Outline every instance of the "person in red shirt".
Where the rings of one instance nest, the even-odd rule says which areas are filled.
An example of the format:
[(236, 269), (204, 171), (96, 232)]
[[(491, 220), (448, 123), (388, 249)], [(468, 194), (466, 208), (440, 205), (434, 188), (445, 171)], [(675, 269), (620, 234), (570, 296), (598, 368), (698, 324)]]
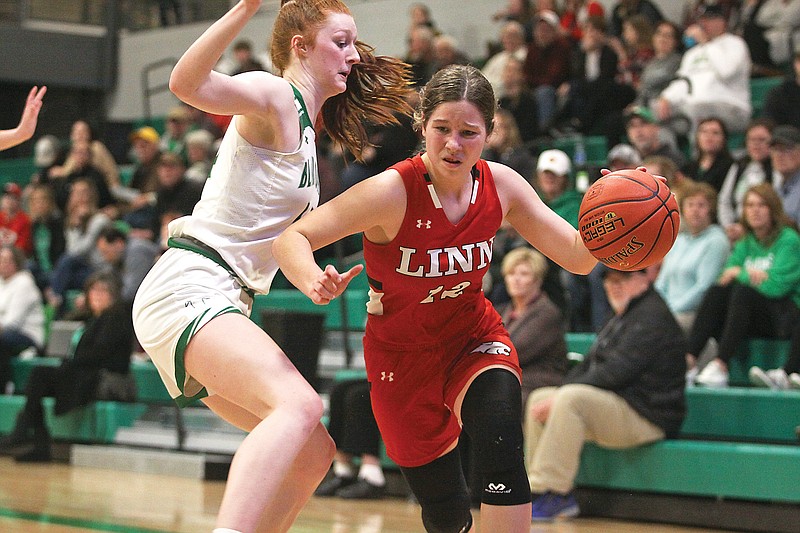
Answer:
[(602, 4), (592, 0), (567, 0), (565, 4), (565, 8), (560, 17), (560, 24), (562, 33), (568, 36), (576, 43), (580, 42), (582, 35), (582, 27), (588, 18), (594, 16), (605, 17), (605, 12)]
[(559, 86), (568, 80), (570, 73), (570, 59), (572, 55), (573, 44), (570, 39), (560, 34), (560, 20), (556, 12), (545, 10), (537, 13), (533, 34), (533, 39), (528, 46), (524, 67), (527, 84), (534, 92), (537, 102), (540, 128), (545, 129), (556, 112), (556, 91)]
[(526, 533), (530, 530), (531, 496), (523, 462), (520, 371), (518, 355), (501, 318), (483, 292), (482, 281), (490, 266), (494, 238), (502, 223), (508, 223), (538, 250), (573, 272), (587, 274), (597, 262), (584, 246), (576, 229), (545, 205), (525, 178), (507, 166), (479, 158), (493, 127), (497, 102), (489, 82), (474, 66), (452, 65), (437, 72), (421, 91), (414, 122), (424, 138), (427, 150), (353, 186), (291, 225), (273, 242), (272, 253), (287, 278), (316, 304), (326, 304), (342, 293), (361, 266), (340, 274), (332, 264), (321, 271), (311, 252), (353, 233), (363, 233), (366, 272), (370, 287), (364, 353), (373, 411), (390, 458), (398, 464), (422, 509), (422, 520), (427, 532), (469, 531), (472, 523), (469, 495), (456, 446), (463, 429), (474, 449), (481, 482), (481, 530), (502, 533)]
[(32, 252), (31, 222), (21, 205), (21, 189), (18, 184), (10, 182), (5, 184), (0, 202), (0, 244), (11, 244), (22, 250), (28, 257)]

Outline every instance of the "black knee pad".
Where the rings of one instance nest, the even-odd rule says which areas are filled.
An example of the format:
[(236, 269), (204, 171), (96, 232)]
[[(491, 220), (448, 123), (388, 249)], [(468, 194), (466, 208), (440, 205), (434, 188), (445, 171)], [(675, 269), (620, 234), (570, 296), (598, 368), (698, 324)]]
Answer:
[(402, 467), (400, 468), (422, 509), (422, 519), (427, 533), (465, 533), (470, 530), (472, 523), (468, 491), (463, 474), (458, 450), (454, 450), (426, 465), (412, 468)]
[(467, 508), (466, 512), (462, 507), (464, 502), (460, 501), (444, 501), (422, 505), (422, 518), (423, 524), (427, 533), (465, 533), (471, 530), (472, 523), (472, 518), (469, 508), (469, 499), (466, 499)]
[(485, 372), (473, 381), (462, 404), (461, 417), (474, 449), (476, 466), (483, 479), (481, 502), (494, 505), (515, 505), (530, 502), (530, 492), (524, 462), (521, 404), (521, 388), (515, 375), (503, 369), (493, 369)]

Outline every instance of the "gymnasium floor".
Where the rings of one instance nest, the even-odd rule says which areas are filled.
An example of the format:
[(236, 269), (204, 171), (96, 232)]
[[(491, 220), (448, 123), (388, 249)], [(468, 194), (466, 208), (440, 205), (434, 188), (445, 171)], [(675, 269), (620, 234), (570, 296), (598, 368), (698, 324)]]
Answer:
[[(0, 533), (67, 533), (90, 532), (147, 533), (210, 533), (224, 486), (222, 482), (197, 481), (193, 479), (71, 466), (59, 463), (44, 465), (20, 465), (7, 457), (0, 457)], [(291, 530), (296, 533), (423, 533), (417, 505), (394, 498), (377, 501), (349, 501), (333, 498), (312, 498)], [(531, 533), (696, 533), (722, 530), (710, 530), (585, 518), (566, 522), (531, 527)], [(480, 517), (476, 512), (476, 522), (480, 525)]]

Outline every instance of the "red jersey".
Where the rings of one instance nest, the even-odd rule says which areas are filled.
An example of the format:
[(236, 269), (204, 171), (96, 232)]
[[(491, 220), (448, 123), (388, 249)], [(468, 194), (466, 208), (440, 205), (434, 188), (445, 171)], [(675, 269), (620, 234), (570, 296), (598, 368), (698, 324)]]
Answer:
[(478, 332), (474, 331), (485, 317), (486, 307), (491, 305), (482, 291), (482, 281), (491, 261), (493, 241), (502, 221), (503, 216), (493, 177), (486, 161), (480, 159), (472, 170), (473, 190), (470, 204), (463, 218), (455, 225), (449, 220), (441, 206), (421, 157), (417, 155), (390, 167), (401, 174), (407, 193), (407, 206), (405, 216), (397, 236), (388, 244), (376, 244), (364, 239), (364, 254), (370, 291), (366, 337), (390, 346), (423, 346), (438, 345), (457, 338), (464, 340)]
[(26, 212), (19, 210), (10, 220), (5, 212), (0, 212), (0, 244), (7, 244), (14, 245), (23, 251), (26, 255), (30, 256), (33, 250), (32, 231), (32, 224)]

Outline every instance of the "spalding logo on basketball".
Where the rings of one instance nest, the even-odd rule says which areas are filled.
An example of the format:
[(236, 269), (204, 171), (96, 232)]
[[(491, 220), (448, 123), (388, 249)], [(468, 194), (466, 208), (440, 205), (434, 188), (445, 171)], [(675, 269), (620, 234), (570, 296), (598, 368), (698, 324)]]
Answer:
[(671, 248), (678, 233), (680, 223), (677, 202), (665, 182), (645, 172), (633, 169), (616, 171), (601, 177), (586, 191), (579, 210), (579, 230), (584, 243), (593, 256), (606, 265), (617, 270), (639, 270), (656, 263), (662, 259)]

